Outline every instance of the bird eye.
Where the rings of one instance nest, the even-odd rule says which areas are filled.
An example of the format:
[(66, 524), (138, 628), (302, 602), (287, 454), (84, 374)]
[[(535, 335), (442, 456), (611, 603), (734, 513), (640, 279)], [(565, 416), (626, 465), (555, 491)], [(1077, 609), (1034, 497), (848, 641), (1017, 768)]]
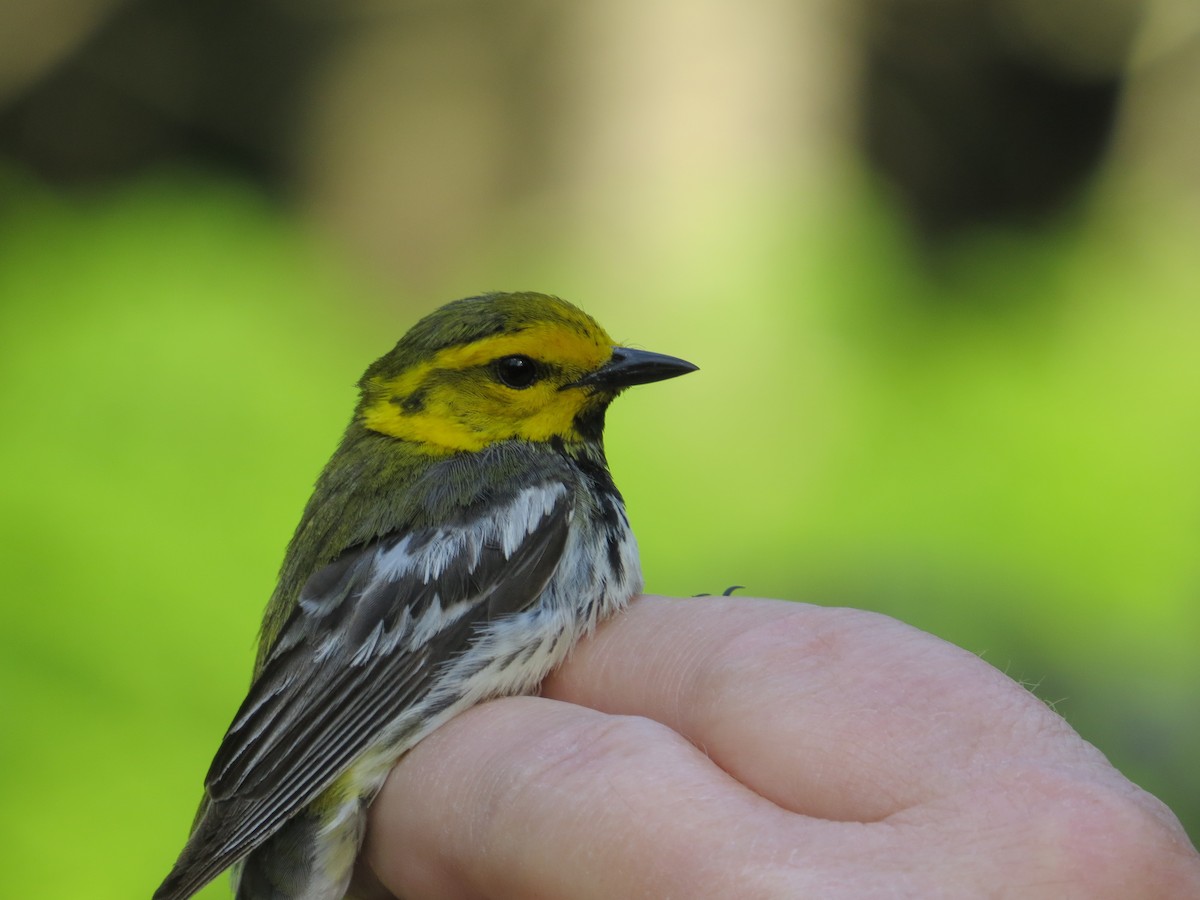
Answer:
[(532, 385), (537, 379), (539, 374), (538, 367), (534, 360), (524, 355), (513, 355), (500, 358), (494, 362), (493, 366), (497, 377), (503, 384), (516, 389), (523, 389)]

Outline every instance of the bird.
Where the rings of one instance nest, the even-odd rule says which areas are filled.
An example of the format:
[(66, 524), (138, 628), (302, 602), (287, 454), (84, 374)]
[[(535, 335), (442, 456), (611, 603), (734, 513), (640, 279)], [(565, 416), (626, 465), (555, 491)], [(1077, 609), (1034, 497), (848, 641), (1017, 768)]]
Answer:
[(640, 593), (643, 583), (636, 540), (604, 454), (603, 433), (607, 408), (623, 389), (691, 373), (698, 367), (683, 359), (616, 344), (591, 316), (564, 300), (540, 292), (487, 293), (447, 303), (421, 319), (362, 375), (354, 414), (302, 513), (263, 618), (251, 684), (208, 769), (203, 799), (185, 846), (153, 900), (185, 900), (229, 868), (235, 900), (338, 900), (346, 896), (365, 830), (366, 810), (395, 763), (423, 738), (458, 713), (489, 698), (531, 693), (577, 642)]

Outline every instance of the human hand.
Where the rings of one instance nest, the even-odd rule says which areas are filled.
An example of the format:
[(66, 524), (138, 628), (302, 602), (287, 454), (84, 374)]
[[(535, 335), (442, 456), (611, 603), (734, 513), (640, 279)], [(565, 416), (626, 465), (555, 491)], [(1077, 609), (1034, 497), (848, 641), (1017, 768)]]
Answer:
[(373, 806), (359, 872), (363, 897), (403, 896), (409, 900), (542, 897), (569, 900), (628, 898), (922, 898), (1200, 898), (1200, 858), (1169, 809), (1128, 781), (1040, 700), (972, 654), (880, 614), (747, 598), (643, 598), (579, 645), (536, 697), (506, 698), (471, 709), (430, 735), (397, 765)]

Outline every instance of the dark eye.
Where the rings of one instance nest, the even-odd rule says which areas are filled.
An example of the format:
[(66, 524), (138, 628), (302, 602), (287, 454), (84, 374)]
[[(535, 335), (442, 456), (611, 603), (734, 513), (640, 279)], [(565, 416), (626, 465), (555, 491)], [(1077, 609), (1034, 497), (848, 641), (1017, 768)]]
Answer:
[(538, 367), (534, 360), (526, 356), (520, 355), (514, 355), (501, 358), (492, 363), (497, 377), (503, 384), (516, 389), (523, 389), (532, 385), (537, 379), (539, 375)]

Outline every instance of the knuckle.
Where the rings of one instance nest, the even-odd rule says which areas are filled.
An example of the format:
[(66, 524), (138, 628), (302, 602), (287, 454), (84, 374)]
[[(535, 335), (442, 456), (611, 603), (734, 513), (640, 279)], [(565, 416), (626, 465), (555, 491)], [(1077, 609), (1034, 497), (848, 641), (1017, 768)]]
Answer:
[(1030, 814), (1025, 840), (1037, 864), (1039, 880), (1077, 886), (1084, 896), (1098, 898), (1136, 896), (1184, 897), (1191, 894), (1176, 892), (1186, 883), (1193, 892), (1200, 887), (1200, 878), (1194, 854), (1177, 821), (1159, 801), (1132, 785), (1043, 774), (1023, 779), (1021, 790), (1028, 798)]

